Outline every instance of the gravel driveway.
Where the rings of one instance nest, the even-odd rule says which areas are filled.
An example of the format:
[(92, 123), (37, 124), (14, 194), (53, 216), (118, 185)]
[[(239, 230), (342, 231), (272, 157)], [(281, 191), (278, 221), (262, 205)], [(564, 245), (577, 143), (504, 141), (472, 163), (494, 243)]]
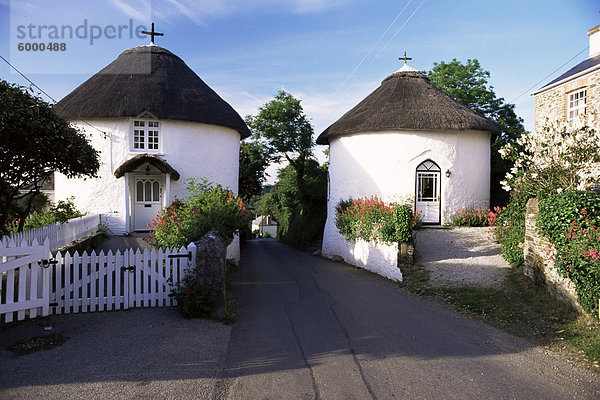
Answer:
[(426, 228), (417, 231), (415, 241), (416, 263), (421, 265), (430, 272), (429, 284), (433, 286), (473, 286), (492, 287), (500, 285), (511, 267), (501, 256), (500, 246), (492, 241), (490, 227), (476, 227), (474, 228), (456, 228), (452, 229), (440, 228)]

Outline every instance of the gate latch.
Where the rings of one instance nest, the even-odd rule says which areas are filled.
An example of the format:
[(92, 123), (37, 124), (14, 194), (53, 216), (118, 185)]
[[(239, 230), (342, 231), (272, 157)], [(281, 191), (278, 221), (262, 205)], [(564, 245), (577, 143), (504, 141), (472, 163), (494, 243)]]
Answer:
[(58, 262), (56, 259), (52, 258), (53, 259), (42, 259), (38, 261), (38, 264), (40, 267), (47, 268), (51, 265), (55, 265), (59, 263)]
[(188, 260), (192, 260), (192, 252), (188, 252), (187, 254), (170, 254), (166, 257), (171, 258), (188, 258)]
[(137, 267), (133, 266), (131, 266), (125, 267), (124, 265), (121, 269), (124, 271), (126, 271), (135, 272), (135, 268)]

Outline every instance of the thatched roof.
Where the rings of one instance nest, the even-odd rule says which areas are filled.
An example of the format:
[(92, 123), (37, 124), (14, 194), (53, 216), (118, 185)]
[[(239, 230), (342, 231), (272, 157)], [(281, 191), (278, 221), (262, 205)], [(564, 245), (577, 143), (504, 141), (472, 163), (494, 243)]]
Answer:
[(124, 177), (125, 173), (132, 172), (144, 164), (148, 163), (160, 171), (164, 173), (170, 174), (173, 180), (179, 180), (180, 174), (165, 161), (155, 155), (144, 153), (146, 154), (140, 154), (126, 161), (118, 167), (114, 173), (115, 177), (118, 178)]
[(164, 48), (152, 45), (136, 47), (125, 51), (113, 62), (82, 84), (59, 102), (55, 108), (58, 114), (67, 119), (117, 117), (136, 117), (146, 111), (151, 113), (160, 119), (169, 119), (207, 123), (232, 128), (238, 131), (243, 139), (250, 136), (250, 131), (238, 113), (203, 81), (178, 57)]
[(317, 144), (328, 144), (330, 138), (335, 137), (363, 133), (396, 130), (441, 130), (445, 131), (460, 130), (477, 130), (497, 133), (500, 129), (495, 122), (469, 109), (451, 97), (435, 87), (426, 76), (411, 68), (402, 67), (403, 69), (387, 77), (377, 89), (320, 134), (317, 140)]

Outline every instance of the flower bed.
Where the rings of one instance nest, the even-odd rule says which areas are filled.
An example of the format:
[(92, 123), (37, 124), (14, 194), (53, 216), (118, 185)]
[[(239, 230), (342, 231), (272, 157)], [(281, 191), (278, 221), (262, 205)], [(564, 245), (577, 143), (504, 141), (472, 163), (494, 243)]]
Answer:
[(356, 241), (360, 239), (367, 241), (374, 241), (389, 244), (411, 240), (413, 227), (420, 225), (420, 219), (413, 214), (412, 208), (409, 204), (387, 203), (375, 196), (340, 201), (336, 208), (336, 226), (347, 241)]

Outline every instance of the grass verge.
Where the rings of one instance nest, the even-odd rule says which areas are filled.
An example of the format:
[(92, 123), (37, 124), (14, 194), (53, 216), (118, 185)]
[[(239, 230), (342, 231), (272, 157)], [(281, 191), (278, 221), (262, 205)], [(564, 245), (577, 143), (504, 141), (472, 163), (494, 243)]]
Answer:
[(576, 363), (600, 373), (598, 366), (600, 361), (600, 323), (597, 319), (578, 314), (549, 295), (544, 288), (535, 285), (526, 278), (519, 269), (512, 269), (500, 288), (485, 288), (473, 286), (449, 287), (433, 287), (428, 284), (429, 274), (425, 268), (416, 265), (402, 272), (404, 280), (401, 286), (411, 293), (445, 302), (463, 314), (482, 320), (510, 333), (521, 337), (559, 353)]

